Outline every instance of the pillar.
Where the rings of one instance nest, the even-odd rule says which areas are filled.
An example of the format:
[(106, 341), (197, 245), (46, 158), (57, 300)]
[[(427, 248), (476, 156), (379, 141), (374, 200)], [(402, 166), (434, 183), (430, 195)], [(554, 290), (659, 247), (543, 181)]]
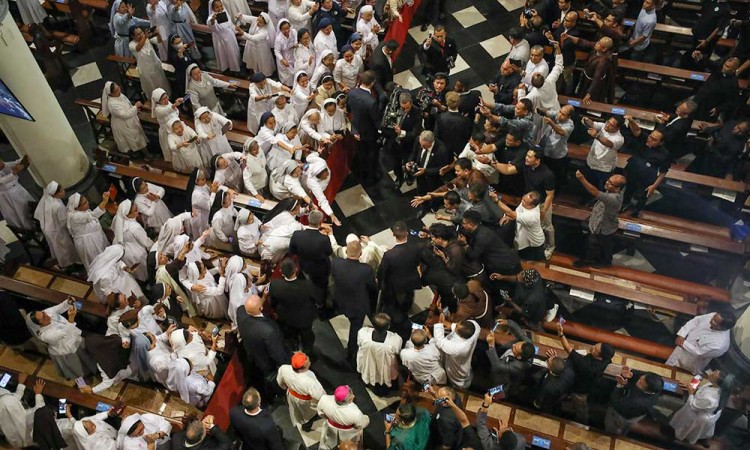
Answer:
[(80, 185), (94, 173), (88, 159), (44, 75), (10, 14), (0, 12), (0, 79), (22, 104), (35, 120), (29, 121), (0, 114), (0, 128), (8, 138), (12, 146), (20, 156), (27, 155), (31, 161), (29, 171), (38, 185), (44, 186), (51, 181), (57, 181), (67, 188)]

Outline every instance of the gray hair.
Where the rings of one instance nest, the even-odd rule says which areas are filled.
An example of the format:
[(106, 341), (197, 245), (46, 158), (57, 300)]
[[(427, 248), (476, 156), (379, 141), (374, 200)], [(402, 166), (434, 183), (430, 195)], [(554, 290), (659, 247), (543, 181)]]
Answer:
[(698, 105), (695, 101), (691, 99), (688, 99), (683, 102), (685, 104), (688, 109), (690, 114), (694, 113), (696, 110)]
[(407, 102), (413, 102), (411, 93), (407, 92), (404, 92), (399, 95), (399, 101), (400, 103)]
[(419, 136), (419, 141), (424, 141), (432, 143), (435, 142), (435, 137), (433, 132), (428, 130), (424, 130)]
[(312, 210), (308, 215), (308, 221), (309, 225), (313, 227), (316, 227), (321, 226), (320, 225), (323, 220), (323, 213), (317, 210)]
[(544, 48), (540, 45), (536, 45), (532, 47), (531, 46), (530, 52), (534, 51), (538, 51), (544, 54)]

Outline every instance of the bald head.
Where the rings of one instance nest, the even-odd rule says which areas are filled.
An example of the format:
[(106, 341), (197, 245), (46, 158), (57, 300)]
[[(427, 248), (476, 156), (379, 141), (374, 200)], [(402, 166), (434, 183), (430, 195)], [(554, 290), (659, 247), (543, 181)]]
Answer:
[(246, 312), (250, 315), (257, 315), (261, 313), (262, 309), (262, 299), (256, 295), (252, 295), (246, 299), (244, 306)]
[(626, 182), (626, 178), (621, 175), (612, 175), (605, 184), (605, 189), (607, 192), (614, 193), (618, 192), (625, 188)]
[(358, 240), (347, 243), (346, 252), (347, 258), (352, 259), (356, 259), (358, 260), (362, 252), (362, 248), (361, 244)]
[(607, 37), (602, 37), (597, 43), (598, 48), (597, 50), (604, 52), (608, 51), (612, 48), (613, 44), (613, 42), (611, 38)]
[(338, 446), (338, 450), (358, 450), (358, 445), (352, 441), (351, 440), (347, 440), (345, 441), (341, 441)]

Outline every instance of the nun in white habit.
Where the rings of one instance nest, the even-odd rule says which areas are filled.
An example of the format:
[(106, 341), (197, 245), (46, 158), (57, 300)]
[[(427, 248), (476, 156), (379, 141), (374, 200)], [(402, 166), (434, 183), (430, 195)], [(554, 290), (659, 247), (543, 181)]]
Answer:
[(310, 79), (310, 83), (313, 88), (317, 88), (319, 86), (322, 79), (326, 74), (332, 74), (335, 68), (336, 63), (335, 54), (330, 50), (328, 49), (323, 51), (320, 59), (320, 63), (316, 66)]
[(261, 115), (260, 122), (261, 125), (255, 139), (263, 153), (267, 155), (269, 152), (276, 139), (276, 120), (274, 115), (270, 112), (266, 112)]
[(295, 76), (291, 100), (291, 105), (295, 110), (298, 117), (302, 117), (315, 96), (311, 89), (307, 72), (303, 71), (298, 71)]
[(289, 105), (289, 98), (284, 95), (279, 95), (274, 100), (274, 107), (271, 111), (275, 118), (276, 118), (277, 128), (280, 128), (287, 124), (298, 124), (300, 116), (298, 116), (296, 111), (293, 107)]
[(136, 64), (142, 89), (142, 91), (148, 95), (155, 89), (160, 87), (170, 93), (170, 87), (156, 51), (153, 47), (152, 42), (161, 44), (162, 38), (157, 28), (156, 36), (150, 39), (141, 28), (137, 27), (131, 30), (131, 40), (129, 44), (129, 48), (136, 59)]
[(251, 78), (251, 83), (249, 87), (249, 94), (247, 110), (247, 126), (248, 130), (254, 130), (259, 128), (264, 114), (270, 112), (274, 105), (273, 100), (274, 94), (278, 94), (281, 91), (290, 91), (289, 87), (283, 86), (280, 82), (267, 78), (262, 72), (255, 72)]
[(277, 21), (277, 28), (274, 47), (274, 51), (276, 59), (278, 77), (281, 82), (288, 86), (293, 84), (294, 66), (294, 50), (297, 45), (297, 31), (291, 25), (290, 21), (284, 18)]
[(320, 115), (320, 122), (317, 127), (317, 128), (321, 133), (330, 135), (332, 141), (343, 139), (343, 133), (350, 127), (346, 116), (343, 111), (337, 108), (336, 99), (332, 98), (326, 98), (322, 104), (322, 111)]
[(215, 383), (196, 373), (192, 372), (190, 364), (186, 358), (177, 358), (170, 367), (166, 385), (167, 389), (178, 393), (181, 399), (185, 402), (197, 407), (203, 407), (212, 394), (215, 387)]
[(226, 280), (222, 274), (218, 283), (217, 283), (212, 275), (206, 270), (205, 266), (202, 262), (198, 261), (187, 264), (187, 269), (186, 278), (180, 280), (185, 287), (190, 291), (190, 297), (200, 316), (210, 319), (226, 319), (229, 301), (225, 294), (226, 284)]
[(373, 6), (369, 5), (365, 5), (360, 9), (356, 24), (356, 31), (362, 35), (363, 43), (368, 46), (373, 50), (378, 46), (379, 42), (378, 33), (381, 29), (380, 25), (375, 19)]
[(196, 132), (203, 142), (204, 147), (208, 149), (211, 156), (232, 152), (232, 149), (226, 136), (226, 132), (232, 129), (232, 121), (221, 115), (213, 112), (207, 107), (204, 106), (197, 109), (194, 115), (195, 121), (194, 123)]
[(192, 217), (192, 213), (186, 212), (178, 215), (166, 221), (160, 230), (157, 240), (151, 250), (161, 253), (175, 256), (174, 245), (174, 239), (185, 232), (187, 225)]
[(133, 202), (143, 217), (146, 225), (149, 228), (160, 229), (166, 221), (173, 217), (171, 212), (162, 199), (165, 194), (165, 189), (159, 186), (144, 181), (139, 177), (135, 177), (131, 183), (133, 190), (136, 194)]
[(19, 159), (12, 162), (5, 162), (0, 159), (0, 213), (9, 225), (28, 230), (34, 229), (28, 204), (34, 200), (25, 188), (19, 183), (18, 174), (28, 167), (22, 163), (24, 159)]
[(76, 421), (73, 426), (75, 440), (81, 450), (116, 450), (117, 430), (105, 421), (109, 416), (109, 411), (105, 411)]
[(209, 184), (205, 172), (201, 169), (195, 169), (191, 175), (188, 184), (188, 194), (194, 214), (190, 221), (189, 232), (193, 239), (197, 239), (209, 226), (209, 217), (212, 199), (213, 194), (219, 189), (218, 184)]
[(318, 55), (316, 62), (316, 66), (320, 64), (323, 53), (326, 50), (331, 50), (334, 55), (334, 59), (338, 59), (338, 46), (331, 19), (325, 17), (319, 21), (319, 30), (313, 41), (316, 55)]
[(319, 5), (316, 1), (306, 0), (290, 0), (290, 4), (287, 11), (287, 16), (295, 30), (300, 30), (304, 28), (311, 29), (311, 21), (312, 17), (318, 9)]
[(25, 384), (19, 382), (14, 393), (12, 393), (4, 388), (0, 388), (0, 431), (8, 442), (14, 448), (23, 448), (33, 446), (32, 427), (34, 414), (36, 410), (42, 408), (45, 404), (43, 394), (35, 392), (34, 401), (34, 406), (26, 410), (22, 401), (26, 388)]
[(260, 244), (258, 248), (262, 260), (269, 261), (276, 264), (287, 253), (292, 234), (296, 231), (304, 229), (303, 225), (297, 221), (296, 216), (300, 210), (300, 203), (297, 199), (288, 198), (279, 202), (277, 206), (264, 217), (264, 222), (261, 226), (261, 233)]
[(91, 263), (87, 280), (93, 284), (94, 291), (100, 303), (106, 304), (107, 300), (107, 296), (111, 293), (119, 293), (124, 294), (128, 297), (132, 295), (140, 299), (145, 299), (143, 292), (132, 274), (134, 268), (125, 264), (123, 260), (124, 253), (124, 249), (122, 245), (114, 244), (107, 248), (93, 259)]
[(257, 244), (260, 238), (260, 222), (252, 213), (249, 209), (242, 208), (238, 214), (235, 223), (235, 233), (237, 237), (238, 246), (241, 253), (248, 256), (257, 256)]
[[(199, 332), (182, 329), (180, 329), (170, 334), (170, 342), (173, 349), (179, 357), (187, 359), (192, 366), (192, 370), (196, 372), (201, 371), (207, 371), (213, 374), (217, 371), (215, 362), (216, 356), (216, 344), (218, 341), (218, 336), (212, 338), (212, 345), (210, 349), (207, 349)], [(185, 341), (187, 336), (189, 342)]]
[(34, 213), (34, 218), (38, 221), (50, 249), (51, 257), (56, 260), (59, 267), (64, 268), (80, 262), (74, 244), (67, 227), (67, 210), (62, 200), (65, 195), (65, 190), (59, 183), (52, 181), (45, 188), (41, 199)]
[(249, 29), (246, 33), (239, 25), (235, 25), (235, 29), (239, 37), (246, 41), (242, 59), (248, 69), (258, 73), (262, 73), (268, 77), (272, 75), (276, 69), (273, 57), (272, 49), (275, 42), (275, 31), (269, 15), (263, 12), (257, 18), (251, 15), (237, 14), (236, 18), (242, 25), (251, 24)]
[[(147, 450), (151, 448), (161, 449), (168, 445), (172, 428), (170, 423), (163, 417), (155, 414), (147, 413), (141, 414), (135, 413), (126, 417), (122, 422), (118, 432), (116, 445), (118, 450)], [(154, 443), (154, 447), (151, 447), (146, 440), (145, 436), (156, 434), (160, 437)]]
[(281, 167), (286, 162), (293, 159), (301, 160), (303, 146), (298, 136), (298, 128), (296, 124), (285, 124), (281, 131), (276, 137), (275, 142), (268, 154), (267, 163), (268, 170), (273, 172)]
[(237, 85), (225, 81), (214, 78), (209, 73), (203, 73), (196, 63), (194, 63), (188, 66), (185, 74), (186, 80), (185, 84), (186, 88), (186, 94), (190, 94), (190, 99), (194, 112), (203, 105), (221, 115), (225, 115), (218, 98), (215, 93), (215, 87), (230, 89), (234, 89)]
[(179, 112), (178, 108), (183, 102), (183, 98), (179, 98), (173, 103), (169, 101), (169, 96), (163, 88), (156, 88), (151, 95), (151, 105), (152, 103), (151, 117), (157, 119), (159, 126), (159, 142), (165, 161), (172, 162), (172, 152), (169, 146), (168, 136), (171, 130), (168, 124), (171, 119), (175, 118), (179, 118)]
[(232, 328), (236, 330), (237, 324), (237, 309), (242, 306), (249, 295), (258, 295), (258, 290), (252, 281), (251, 276), (246, 270), (246, 264), (242, 257), (234, 254), (228, 261), (224, 270), (224, 275), (227, 279), (226, 288), (229, 294), (229, 305), (227, 313), (232, 324)]
[(298, 29), (298, 44), (294, 52), (295, 61), (294, 66), (296, 70), (313, 71), (317, 64), (315, 47), (312, 42), (311, 34), (307, 28)]
[(168, 126), (171, 132), (168, 137), (169, 146), (172, 153), (172, 162), (174, 170), (181, 173), (190, 173), (197, 168), (204, 168), (205, 166), (200, 154), (198, 146), (201, 142), (200, 138), (192, 128), (185, 124), (178, 118), (173, 118), (168, 122)]
[(339, 226), (340, 222), (336, 217), (324, 192), (328, 186), (330, 179), (330, 170), (325, 160), (316, 152), (311, 152), (306, 159), (306, 164), (302, 174), (302, 186), (308, 194), (314, 197), (318, 206), (325, 214), (329, 216), (334, 224)]
[(173, 363), (177, 356), (168, 345), (168, 338), (167, 333), (163, 333), (157, 337), (151, 333), (147, 333), (146, 336), (150, 341), (150, 345), (147, 357), (149, 366), (156, 381), (165, 386), (168, 376), (170, 367)]
[(211, 225), (211, 245), (220, 248), (224, 248), (229, 247), (231, 250), (231, 245), (234, 238), (234, 223), (237, 212), (234, 208), (232, 199), (233, 195), (225, 190), (220, 190), (216, 195), (214, 199), (209, 217)]
[(105, 209), (109, 198), (109, 193), (105, 192), (102, 196), (102, 202), (94, 209), (89, 211), (89, 203), (87, 198), (75, 193), (69, 197), (67, 207), (68, 211), (67, 222), (68, 229), (72, 238), (77, 252), (80, 259), (87, 271), (91, 263), (96, 256), (102, 253), (109, 244), (108, 240), (102, 229), (99, 219), (105, 213)]
[(686, 402), (672, 417), (669, 424), (674, 429), (676, 438), (694, 445), (700, 440), (711, 439), (714, 435), (715, 425), (728, 401), (734, 387), (734, 375), (724, 375), (719, 370), (709, 372), (706, 378), (700, 384), (696, 390), (688, 385), (688, 398)]
[(243, 153), (231, 151), (223, 154), (217, 154), (213, 156), (210, 163), (211, 167), (214, 171), (213, 181), (217, 182), (221, 185), (238, 192), (242, 191), (243, 181), (243, 170), (246, 164), (246, 159)]
[(314, 108), (307, 111), (300, 121), (300, 139), (302, 143), (307, 144), (312, 148), (317, 149), (320, 144), (326, 145), (331, 143), (331, 136), (327, 133), (322, 131), (320, 126), (321, 120), (321, 112), (317, 109)]
[(287, 16), (287, 12), (289, 5), (289, 0), (268, 0), (268, 12), (273, 23), (277, 24)]
[(138, 210), (134, 204), (129, 200), (124, 200), (118, 207), (117, 213), (112, 223), (112, 230), (114, 235), (113, 244), (121, 245), (124, 250), (124, 254), (122, 258), (123, 263), (129, 267), (132, 267), (138, 264), (132, 274), (139, 281), (144, 282), (148, 279), (147, 257), (149, 249), (154, 245), (153, 241), (148, 237), (144, 229), (136, 219), (138, 214)]
[[(239, 60), (240, 62), (239, 47), (235, 33), (234, 25), (231, 19), (231, 11), (225, 10), (225, 6), (223, 0), (212, 0), (209, 3), (210, 14), (207, 23), (211, 32), (214, 51), (216, 58), (216, 62), (221, 72), (228, 70), (236, 73), (240, 71)], [(226, 13), (227, 17), (224, 22), (219, 22), (218, 18), (222, 13)], [(227, 0), (227, 3), (232, 0)]]
[(111, 128), (115, 142), (119, 151), (123, 153), (128, 153), (145, 150), (147, 143), (146, 137), (137, 114), (142, 106), (140, 101), (132, 105), (130, 101), (126, 96), (122, 94), (120, 86), (113, 82), (107, 81), (103, 89), (101, 99), (101, 112), (104, 117), (110, 117)]
[(301, 184), (302, 167), (295, 161), (291, 159), (285, 162), (271, 173), (270, 182), (270, 190), (273, 196), (280, 200), (288, 198), (296, 198), (302, 200), (305, 204), (309, 205), (311, 201)]
[[(167, 4), (159, 0), (148, 0), (146, 10), (147, 16), (152, 27), (157, 27), (160, 36), (164, 38), (170, 36), (171, 23), (167, 9)], [(166, 39), (162, 39), (158, 46), (159, 50), (159, 54), (161, 61), (166, 62), (168, 58), (168, 46), (169, 44)]]
[(266, 157), (264, 152), (260, 148), (255, 138), (248, 138), (243, 145), (245, 157), (245, 167), (243, 171), (243, 183), (246, 192), (254, 197), (259, 201), (263, 202), (265, 199), (261, 192), (266, 190), (268, 179), (268, 174), (266, 168)]

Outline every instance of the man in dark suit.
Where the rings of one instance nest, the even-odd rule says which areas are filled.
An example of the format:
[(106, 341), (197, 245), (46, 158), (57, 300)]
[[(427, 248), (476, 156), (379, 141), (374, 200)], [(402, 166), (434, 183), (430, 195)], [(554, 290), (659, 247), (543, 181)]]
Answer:
[(377, 142), (379, 135), (378, 131), (381, 124), (381, 113), (374, 88), (375, 80), (375, 71), (369, 70), (362, 74), (360, 86), (349, 91), (347, 98), (347, 108), (351, 113), (352, 132), (357, 142), (352, 169), (363, 184), (374, 184), (379, 176), (378, 163), (378, 147)]
[(346, 244), (346, 258), (335, 258), (332, 262), (332, 274), (334, 285), (334, 299), (339, 311), (345, 315), (350, 321), (350, 329), (347, 350), (347, 356), (349, 360), (355, 358), (358, 350), (357, 341), (358, 331), (362, 328), (365, 316), (373, 310), (371, 301), (377, 294), (374, 272), (369, 265), (359, 262), (362, 250), (359, 240), (355, 240)]
[(398, 50), (399, 46), (397, 41), (391, 39), (385, 42), (381, 42), (373, 51), (369, 60), (369, 69), (375, 73), (375, 77), (379, 90), (383, 90), (387, 84), (393, 81), (394, 67), (394, 53)]
[(489, 333), (486, 338), (489, 348), (487, 352), (490, 361), (493, 384), (505, 386), (506, 397), (518, 395), (519, 386), (524, 380), (526, 374), (532, 366), (531, 361), (535, 352), (534, 346), (529, 337), (525, 335), (519, 325), (513, 321), (504, 319), (499, 321), (501, 326), (507, 326), (509, 332), (515, 337), (514, 341), (507, 342), (501, 346), (495, 347), (494, 333)]
[(390, 228), (396, 240), (394, 247), (385, 253), (379, 267), (377, 279), (380, 285), (381, 297), (381, 312), (387, 313), (392, 319), (392, 329), (404, 339), (408, 339), (410, 334), (410, 326), (408, 313), (414, 300), (414, 291), (422, 287), (419, 273), (417, 269), (421, 260), (421, 246), (408, 243), (408, 228), (404, 222), (398, 221)]
[(313, 283), (318, 291), (316, 296), (319, 302), (319, 307), (324, 307), (327, 291), (328, 280), (330, 272), (330, 257), (332, 253), (332, 249), (329, 238), (320, 232), (320, 227), (323, 220), (323, 213), (314, 209), (308, 216), (308, 225), (305, 229), (294, 232), (290, 240), (289, 253), (297, 256), (299, 266), (304, 275)]
[(451, 157), (456, 157), (461, 153), (471, 137), (472, 125), (472, 119), (461, 114), (458, 109), (461, 100), (460, 95), (456, 92), (451, 91), (446, 94), (446, 104), (449, 110), (438, 114), (435, 122), (434, 135), (437, 140), (444, 143)]
[[(481, 263), (484, 267), (484, 273), (491, 276), (492, 280), (515, 282), (517, 273), (521, 270), (520, 260), (516, 251), (505, 244), (497, 233), (488, 227), (481, 224), (481, 216), (479, 212), (468, 210), (463, 215), (462, 225), (464, 238), (468, 246), (465, 256), (470, 260)], [(498, 275), (493, 277), (494, 273)]]
[(317, 290), (310, 280), (299, 278), (297, 266), (292, 258), (286, 258), (279, 264), (283, 279), (275, 279), (271, 281), (265, 295), (269, 297), (271, 307), (275, 309), (278, 316), (278, 322), (291, 348), (295, 350), (299, 349), (308, 354), (312, 354), (315, 338), (312, 328), (312, 324), (317, 315), (316, 302), (320, 298), (316, 296)]
[(559, 415), (561, 400), (569, 394), (573, 386), (575, 379), (575, 374), (571, 368), (567, 367), (565, 359), (558, 356), (551, 350), (547, 355), (547, 370), (542, 375), (536, 390), (536, 396), (534, 400), (534, 406), (546, 413)]
[(423, 65), (422, 72), (429, 81), (434, 77), (434, 74), (442, 72), (448, 74), (455, 63), (457, 55), (457, 47), (455, 41), (451, 38), (447, 36), (447, 31), (443, 25), (437, 25), (434, 30), (434, 33), (424, 41), (419, 50)]
[(213, 416), (204, 416), (202, 421), (194, 418), (187, 426), (185, 430), (173, 434), (170, 443), (172, 450), (192, 449), (203, 450), (229, 450), (231, 447), (231, 442), (229, 438), (218, 426), (213, 423)]
[(275, 379), (277, 370), (281, 365), (286, 364), (290, 356), (284, 346), (284, 337), (278, 324), (270, 318), (264, 316), (262, 312), (263, 300), (256, 295), (251, 295), (245, 302), (245, 304), (237, 309), (237, 326), (250, 367), (245, 373), (257, 375), (255, 379), (264, 390), (264, 396), (270, 400), (274, 394)]
[(261, 398), (258, 391), (251, 386), (243, 395), (242, 404), (231, 408), (229, 412), (230, 425), (233, 431), (243, 442), (242, 450), (284, 450), (281, 433), (270, 412), (261, 408)]
[(383, 164), (387, 171), (391, 166), (396, 177), (395, 184), (396, 189), (399, 189), (404, 179), (403, 166), (410, 155), (417, 137), (422, 130), (422, 122), (421, 111), (414, 107), (412, 94), (403, 90), (399, 97), (400, 112), (399, 123), (392, 131), (385, 144), (384, 150), (390, 160), (388, 164)]
[(674, 114), (669, 115), (665, 114), (654, 116), (658, 124), (655, 130), (661, 132), (663, 136), (662, 142), (674, 160), (686, 154), (691, 150), (685, 148), (685, 143), (687, 134), (691, 129), (693, 120), (692, 116), (697, 108), (697, 104), (693, 101), (688, 99), (680, 103), (677, 107)]
[[(417, 184), (417, 194), (421, 196), (437, 189), (442, 183), (440, 173), (440, 169), (451, 162), (451, 155), (443, 143), (435, 139), (434, 133), (430, 131), (423, 131), (415, 143), (413, 149), (412, 154), (405, 167), (407, 171), (415, 177)], [(424, 217), (433, 205), (432, 201), (424, 203), (418, 217)]]

